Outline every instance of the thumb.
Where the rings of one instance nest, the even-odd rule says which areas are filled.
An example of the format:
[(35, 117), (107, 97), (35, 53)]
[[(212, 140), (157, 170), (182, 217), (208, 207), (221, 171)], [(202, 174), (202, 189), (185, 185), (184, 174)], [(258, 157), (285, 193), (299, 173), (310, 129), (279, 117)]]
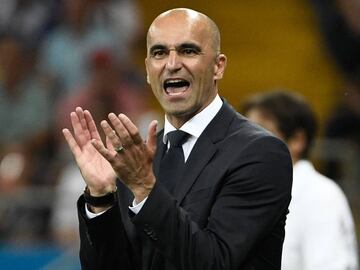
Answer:
[(150, 152), (154, 155), (156, 150), (157, 135), (156, 137), (158, 121), (157, 120), (153, 120), (149, 125), (148, 129), (148, 133), (147, 137), (146, 144)]

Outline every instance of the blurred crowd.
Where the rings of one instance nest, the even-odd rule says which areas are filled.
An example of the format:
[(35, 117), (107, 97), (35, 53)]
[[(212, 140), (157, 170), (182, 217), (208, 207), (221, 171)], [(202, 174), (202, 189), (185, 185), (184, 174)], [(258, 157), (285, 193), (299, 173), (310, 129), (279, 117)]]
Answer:
[[(339, 91), (341, 98), (337, 105), (331, 113), (325, 124), (324, 136), (325, 140), (322, 149), (323, 155), (327, 160), (324, 166), (324, 173), (344, 185), (348, 192), (356, 192), (360, 187), (360, 76), (360, 2), (355, 0), (333, 0), (329, 1), (319, 0), (312, 0), (313, 5), (317, 15), (317, 19), (323, 36), (324, 43), (330, 55), (336, 64), (337, 68), (343, 79), (343, 84)], [(351, 183), (351, 186), (347, 187), (347, 183)]]
[(106, 118), (109, 112), (124, 113), (134, 120), (144, 135), (149, 119), (159, 118), (157, 114), (150, 109), (148, 97), (150, 93), (147, 89), (143, 74), (137, 70), (133, 62), (132, 51), (133, 46), (142, 36), (142, 21), (135, 1), (129, 0), (2, 0), (0, 12), (0, 193), (0, 242), (18, 245), (34, 244), (38, 242), (55, 241), (61, 245), (73, 245), (77, 238), (77, 220), (75, 202), (85, 186), (62, 137), (61, 128), (70, 127), (69, 114), (78, 106), (89, 109), (92, 113), (97, 123)]
[[(150, 92), (147, 87), (144, 74), (135, 67), (132, 51), (134, 44), (143, 39), (142, 17), (134, 0), (0, 0), (0, 216), (0, 243), (22, 245), (46, 242), (54, 242), (61, 246), (72, 246), (78, 242), (77, 220), (75, 203), (84, 188), (80, 173), (74, 163), (61, 133), (61, 128), (70, 127), (69, 114), (77, 106), (89, 109), (98, 124), (110, 112), (125, 113), (138, 125), (142, 134), (146, 134), (146, 128), (151, 119), (161, 118), (149, 105)], [(311, 0), (324, 41), (330, 55), (334, 60), (345, 82), (340, 91), (342, 98), (326, 122), (317, 156), (322, 162), (322, 173), (334, 180), (342, 187), (352, 203), (360, 205), (357, 194), (360, 187), (360, 5), (358, 0)], [(355, 219), (360, 215), (355, 213)]]

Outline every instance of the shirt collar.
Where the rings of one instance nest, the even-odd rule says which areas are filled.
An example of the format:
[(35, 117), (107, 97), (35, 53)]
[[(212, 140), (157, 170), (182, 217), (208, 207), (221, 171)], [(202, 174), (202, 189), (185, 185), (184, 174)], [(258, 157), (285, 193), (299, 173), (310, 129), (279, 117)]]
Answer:
[[(223, 103), (218, 94), (213, 101), (205, 108), (200, 112), (187, 121), (180, 129), (181, 130), (188, 133), (192, 136), (198, 138), (218, 112), (221, 108)], [(165, 115), (164, 133), (163, 140), (164, 144), (167, 144), (167, 134), (172, 131), (177, 129), (168, 121)]]

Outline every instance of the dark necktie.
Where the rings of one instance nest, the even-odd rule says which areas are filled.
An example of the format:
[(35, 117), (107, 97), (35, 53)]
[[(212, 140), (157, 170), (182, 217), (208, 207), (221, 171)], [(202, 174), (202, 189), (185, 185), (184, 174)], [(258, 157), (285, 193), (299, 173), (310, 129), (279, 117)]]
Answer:
[(166, 153), (161, 161), (159, 175), (159, 179), (165, 186), (172, 194), (174, 187), (175, 189), (176, 181), (182, 174), (183, 170), (185, 166), (185, 160), (183, 152), (182, 145), (186, 140), (189, 136), (189, 134), (183, 131), (179, 130), (175, 130), (167, 134), (168, 139), (170, 142), (170, 147)]

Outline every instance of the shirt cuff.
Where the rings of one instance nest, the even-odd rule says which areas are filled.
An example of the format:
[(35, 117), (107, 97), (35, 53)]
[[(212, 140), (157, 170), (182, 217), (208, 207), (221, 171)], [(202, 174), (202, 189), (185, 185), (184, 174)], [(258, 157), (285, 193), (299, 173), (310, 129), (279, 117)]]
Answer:
[(141, 203), (136, 204), (135, 199), (133, 201), (132, 206), (129, 206), (129, 208), (134, 214), (138, 214), (145, 203), (148, 197), (145, 198), (145, 199), (140, 202)]
[(85, 204), (85, 209), (86, 215), (88, 219), (92, 219), (96, 217), (101, 215), (107, 211), (108, 209), (104, 211), (98, 213), (94, 213), (90, 211), (89, 212), (88, 205), (89, 204)]

